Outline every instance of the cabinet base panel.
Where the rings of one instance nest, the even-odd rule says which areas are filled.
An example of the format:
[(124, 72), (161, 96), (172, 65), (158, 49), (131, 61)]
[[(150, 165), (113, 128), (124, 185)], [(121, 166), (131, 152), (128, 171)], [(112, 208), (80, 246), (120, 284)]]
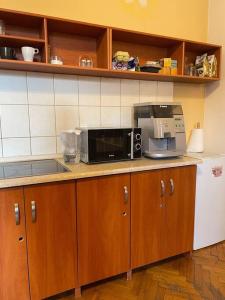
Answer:
[(126, 273), (127, 275), (126, 274), (127, 281), (132, 280), (132, 270), (130, 270)]
[(75, 288), (75, 293), (74, 296), (75, 294), (75, 299), (79, 298), (80, 296), (81, 298), (81, 288), (79, 287), (80, 288)]

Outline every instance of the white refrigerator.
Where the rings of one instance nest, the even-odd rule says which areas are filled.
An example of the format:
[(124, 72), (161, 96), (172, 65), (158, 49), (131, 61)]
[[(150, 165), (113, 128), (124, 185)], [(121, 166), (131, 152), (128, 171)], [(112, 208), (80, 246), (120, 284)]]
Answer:
[(195, 211), (194, 243), (194, 250), (209, 246), (219, 242), (225, 240), (225, 156), (219, 155), (202, 154), (200, 155), (191, 155), (191, 156), (202, 159), (202, 163), (197, 164), (196, 200)]

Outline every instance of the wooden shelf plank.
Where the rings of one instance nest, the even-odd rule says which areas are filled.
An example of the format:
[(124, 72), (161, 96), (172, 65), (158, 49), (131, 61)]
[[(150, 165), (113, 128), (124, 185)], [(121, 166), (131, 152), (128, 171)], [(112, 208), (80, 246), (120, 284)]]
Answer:
[(14, 47), (27, 46), (43, 46), (45, 42), (45, 40), (43, 39), (39, 39), (27, 37), (20, 36), (6, 35), (0, 35), (0, 46), (10, 46)]
[(175, 82), (181, 82), (204, 83), (211, 82), (220, 80), (218, 79), (220, 78), (198, 77), (183, 75), (166, 75), (154, 73), (123, 71), (111, 70), (100, 68), (84, 68), (76, 66), (68, 65), (53, 65), (44, 63), (36, 62), (27, 62), (15, 60), (0, 59), (0, 69), (16, 70), (23, 71), (41, 72), (45, 73), (68, 74), (74, 75), (91, 76), (98, 76), (114, 78), (120, 78), (138, 80), (168, 81)]

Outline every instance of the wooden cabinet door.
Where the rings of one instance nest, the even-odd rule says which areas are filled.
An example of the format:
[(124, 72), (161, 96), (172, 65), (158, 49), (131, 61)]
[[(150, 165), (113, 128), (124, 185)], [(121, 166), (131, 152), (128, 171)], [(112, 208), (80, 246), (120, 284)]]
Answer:
[[(0, 189), (0, 239), (1, 243), (0, 248), (0, 299), (9, 300), (26, 300), (30, 299), (29, 291), (27, 257), (26, 241), (25, 220), (24, 210), (23, 189), (21, 188), (12, 188), (8, 189)], [(16, 209), (18, 212), (18, 218), (16, 222)]]
[(187, 167), (182, 167), (167, 169), (164, 170), (166, 187), (165, 206), (165, 212), (164, 229), (162, 237), (162, 242), (164, 243), (163, 252), (163, 256), (166, 257), (173, 256), (178, 254), (187, 252), (192, 250), (193, 244), (194, 222), (195, 196), (196, 172), (196, 166), (185, 166)]
[(162, 249), (161, 236), (162, 226), (164, 222), (164, 200), (162, 196), (163, 181), (162, 183), (163, 171), (159, 170), (154, 171), (150, 171), (135, 173), (131, 174), (131, 266), (134, 268), (151, 263), (152, 262), (160, 260), (162, 257)]
[(78, 265), (79, 283), (82, 285), (128, 271), (130, 268), (130, 174), (107, 176), (96, 178), (78, 180), (77, 185), (78, 243)]
[(29, 267), (31, 299), (39, 300), (62, 292), (68, 290), (75, 288), (77, 283), (76, 250), (76, 213), (75, 182), (65, 182), (63, 183), (54, 183), (25, 187), (25, 204), (27, 228), (28, 261)]

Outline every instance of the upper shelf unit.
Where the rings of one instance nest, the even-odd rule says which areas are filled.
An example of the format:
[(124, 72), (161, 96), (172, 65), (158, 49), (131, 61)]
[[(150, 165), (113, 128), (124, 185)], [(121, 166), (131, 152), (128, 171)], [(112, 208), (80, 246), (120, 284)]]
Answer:
[(5, 10), (0, 10), (0, 18), (5, 24), (5, 34), (0, 34), (0, 47), (14, 47), (16, 54), (16, 58), (18, 61), (22, 61), (21, 46), (29, 46), (34, 47), (39, 49), (40, 53), (35, 58), (37, 62), (46, 62), (46, 55), (45, 32), (45, 19), (40, 16), (36, 16), (28, 14), (23, 14)]
[[(10, 47), (15, 49), (16, 56), (15, 59), (0, 58), (0, 69), (17, 70), (66, 74), (70, 74), (111, 77), (133, 79), (168, 81), (189, 82), (202, 83), (215, 81), (220, 79), (220, 68), (221, 46), (150, 34), (74, 21), (2, 9), (0, 9), (0, 18), (5, 24), (5, 34), (0, 34), (0, 47)], [(156, 73), (115, 70), (112, 69), (112, 60), (114, 53), (121, 50), (129, 53), (131, 56), (138, 57), (141, 66), (147, 61), (158, 60), (164, 57), (170, 57), (177, 61), (177, 75), (168, 75)], [(186, 75), (186, 64), (194, 64), (196, 56), (204, 53), (215, 54), (218, 64), (218, 68), (217, 77), (202, 77)], [(39, 55), (35, 55), (34, 62), (29, 62), (23, 61), (21, 50), (22, 46), (29, 46), (39, 49)], [(83, 67), (79, 66), (80, 58), (86, 56), (91, 58), (93, 63), (93, 67)], [(50, 64), (50, 56), (59, 56), (63, 61), (63, 65)]]

